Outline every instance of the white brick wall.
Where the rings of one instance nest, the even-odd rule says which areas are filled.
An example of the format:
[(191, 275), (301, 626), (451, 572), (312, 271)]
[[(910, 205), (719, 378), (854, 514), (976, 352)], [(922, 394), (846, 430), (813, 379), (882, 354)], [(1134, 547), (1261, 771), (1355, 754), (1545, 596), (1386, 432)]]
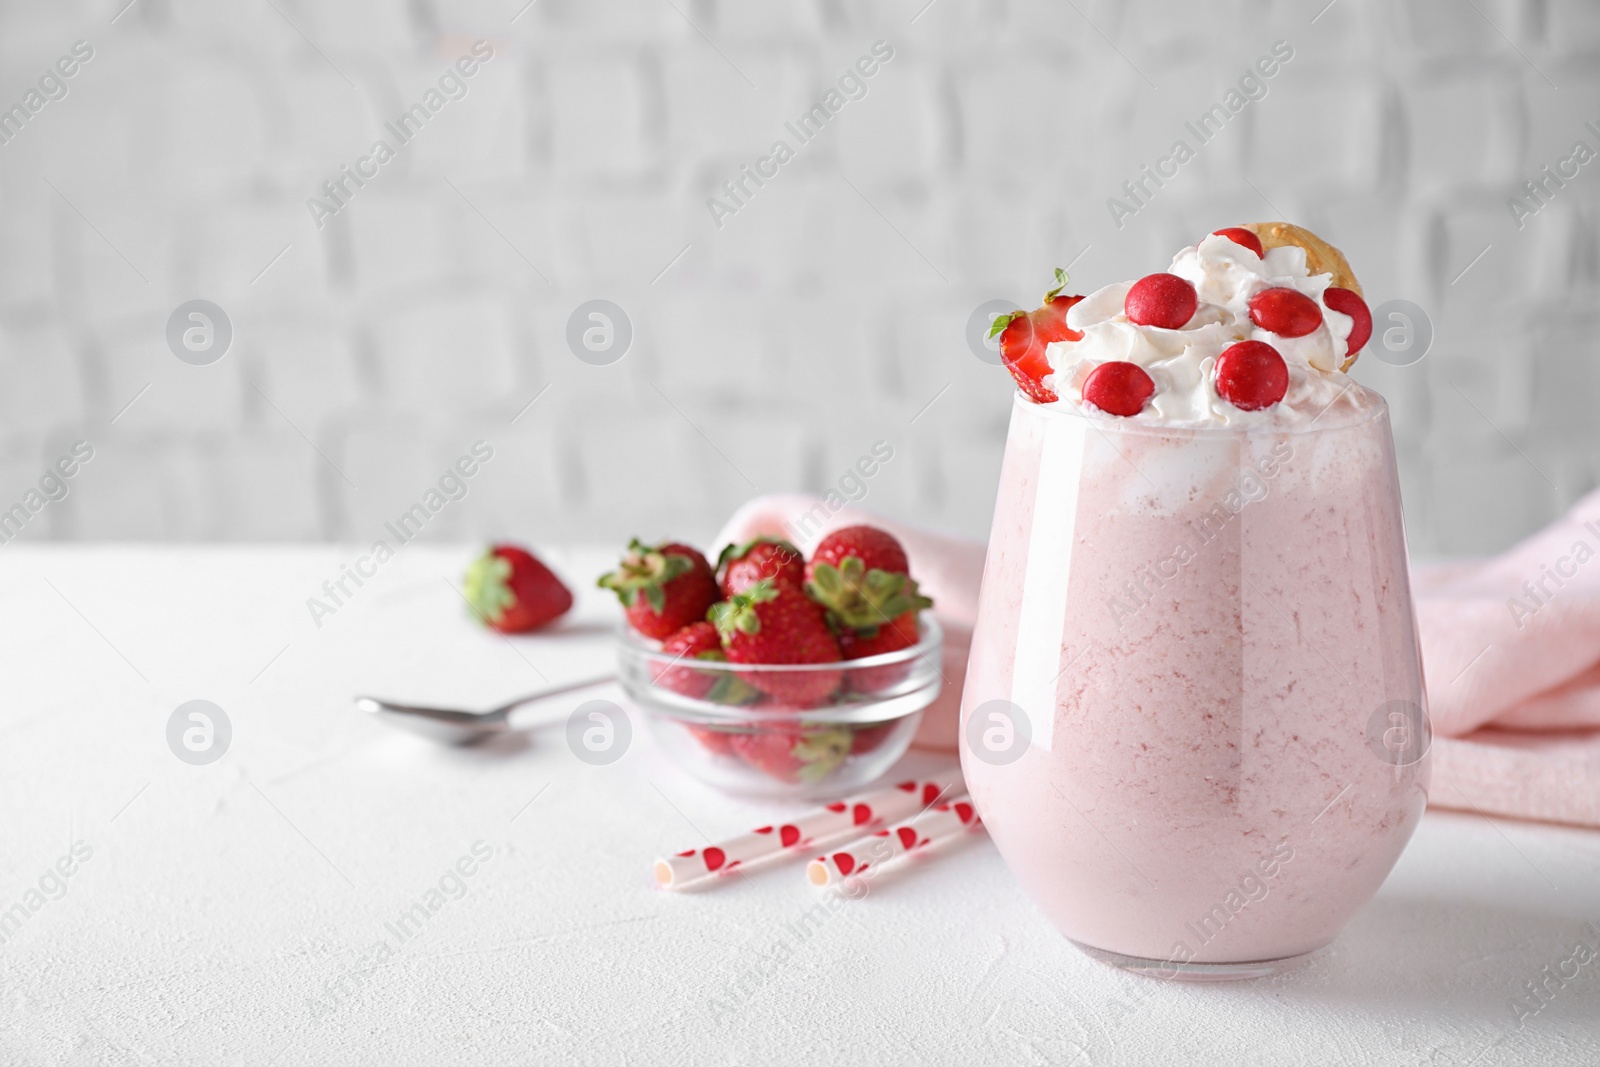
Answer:
[[(480, 437), (497, 455), (424, 537), (563, 539), (706, 534), (751, 490), (826, 489), (879, 437), (897, 454), (870, 484), (866, 505), (976, 535), (988, 527), (1010, 383), (966, 348), (966, 317), (985, 299), (1033, 300), (1065, 261), (1083, 288), (1156, 268), (1174, 248), (1217, 226), (1289, 213), (1345, 247), (1374, 299), (1420, 303), (1435, 319), (1433, 352), (1406, 369), (1364, 360), (1357, 374), (1392, 399), (1414, 547), (1424, 553), (1490, 551), (1548, 519), (1599, 478), (1600, 162), (1589, 165), (1519, 230), (1505, 199), (1582, 139), (1599, 151), (1600, 21), (1592, 0), (1245, 0), (1201, 6), (1172, 0), (935, 0), (442, 0), (287, 0), (0, 2), (0, 106), (10, 107), (77, 39), (96, 54), (0, 153), (0, 499), (14, 499), (76, 438), (94, 441), (96, 457), (28, 537), (222, 540), (369, 539)], [(1119, 230), (1105, 203), (1280, 38), (1296, 52), (1255, 101)], [(305, 205), (480, 37), (494, 58), (320, 230)], [(220, 303), (236, 328), (229, 355), (203, 368), (176, 361), (163, 337), (171, 309), (194, 297)], [(632, 349), (612, 366), (580, 363), (565, 341), (572, 309), (596, 297), (617, 302), (633, 320)], [(815, 141), (801, 146), (783, 126), (809, 108), (879, 38), (895, 52)], [(718, 229), (704, 202), (781, 137), (798, 153)]]

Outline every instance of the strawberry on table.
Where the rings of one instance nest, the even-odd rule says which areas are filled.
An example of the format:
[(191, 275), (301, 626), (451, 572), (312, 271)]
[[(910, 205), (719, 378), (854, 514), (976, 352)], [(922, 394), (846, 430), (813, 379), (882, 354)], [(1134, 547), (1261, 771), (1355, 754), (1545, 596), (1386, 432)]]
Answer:
[[(841, 657), (838, 642), (828, 624), (823, 609), (797, 588), (765, 579), (713, 607), (710, 616), (720, 635), (724, 651), (732, 663), (750, 665), (800, 665), (837, 663)], [(747, 683), (797, 708), (815, 707), (837, 691), (841, 676), (839, 670), (798, 670), (794, 671), (749, 671), (740, 673)]]
[(789, 542), (777, 538), (760, 537), (740, 545), (727, 545), (720, 554), (717, 563), (722, 594), (728, 598), (764, 579), (772, 579), (778, 584), (788, 584), (801, 589), (805, 579), (805, 560), (799, 550)]
[(746, 763), (781, 781), (810, 784), (821, 781), (838, 768), (851, 753), (852, 735), (848, 728), (841, 726), (809, 728), (797, 725), (793, 727), (777, 727), (752, 733), (731, 735), (731, 747)]
[(545, 564), (525, 549), (508, 543), (491, 546), (468, 566), (464, 581), (464, 593), (476, 616), (486, 625), (502, 633), (523, 633), (545, 625), (567, 612), (574, 603), (572, 593)]
[(1060, 295), (1068, 280), (1066, 272), (1058, 268), (1055, 273), (1058, 286), (1045, 294), (1042, 307), (1029, 312), (1019, 311), (995, 317), (988, 335), (991, 339), (998, 335), (1001, 359), (1024, 394), (1037, 403), (1055, 403), (1059, 398), (1042, 380), (1053, 371), (1046, 356), (1046, 346), (1052, 342), (1082, 339), (1082, 334), (1067, 327), (1065, 319), (1067, 311), (1084, 297), (1075, 295)]
[(647, 547), (634, 538), (618, 569), (601, 577), (597, 585), (614, 591), (625, 608), (627, 621), (634, 629), (646, 637), (664, 639), (691, 623), (705, 618), (707, 609), (720, 598), (715, 575), (703, 555), (693, 547), (671, 542)]

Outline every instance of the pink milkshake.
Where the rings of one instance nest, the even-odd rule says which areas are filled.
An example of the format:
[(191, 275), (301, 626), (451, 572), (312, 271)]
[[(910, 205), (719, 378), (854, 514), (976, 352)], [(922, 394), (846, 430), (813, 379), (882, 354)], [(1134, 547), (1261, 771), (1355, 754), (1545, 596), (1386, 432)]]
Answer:
[[(1358, 324), (1294, 245), (1256, 252), (1218, 235), (1179, 254), (1170, 270), (1197, 293), (1190, 313), (1143, 309), (1127, 285), (1106, 287), (1070, 309), (1065, 322), (1080, 337), (1049, 344), (1051, 404), (1016, 397), (963, 700), (963, 765), (971, 794), (1007, 864), (1057, 927), (1084, 950), (1111, 963), (1163, 977), (1232, 978), (1270, 973), (1329, 943), (1384, 880), (1422, 816), (1428, 781), (1425, 705), (1387, 407), (1338, 370)], [(1317, 326), (1286, 296), (1255, 300), (1265, 290), (1292, 290), (1317, 307)], [(1255, 341), (1281, 361), (1244, 347), (1252, 363), (1228, 355)], [(1286, 300), (1299, 321), (1259, 309)], [(1167, 326), (1140, 322), (1167, 313)]]

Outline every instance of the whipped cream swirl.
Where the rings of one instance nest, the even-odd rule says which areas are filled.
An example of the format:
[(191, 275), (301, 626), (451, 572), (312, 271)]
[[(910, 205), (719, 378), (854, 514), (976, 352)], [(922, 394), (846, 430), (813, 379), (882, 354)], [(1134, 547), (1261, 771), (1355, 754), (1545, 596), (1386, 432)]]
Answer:
[[(1368, 408), (1378, 399), (1341, 372), (1353, 320), (1326, 306), (1321, 297), (1333, 280), (1330, 274), (1309, 275), (1303, 248), (1290, 245), (1269, 249), (1264, 258), (1224, 236), (1209, 235), (1198, 244), (1176, 254), (1168, 271), (1195, 285), (1199, 307), (1188, 323), (1175, 330), (1129, 323), (1123, 305), (1133, 281), (1109, 285), (1087, 296), (1067, 312), (1066, 325), (1083, 334), (1082, 340), (1051, 343), (1045, 351), (1053, 372), (1044, 381), (1062, 400), (1092, 416), (1115, 419), (1082, 400), (1083, 379), (1102, 362), (1125, 361), (1140, 365), (1155, 382), (1155, 395), (1131, 421), (1176, 426), (1294, 427), (1314, 421), (1336, 404), (1356, 410)], [(1258, 411), (1242, 411), (1216, 393), (1211, 372), (1217, 357), (1228, 347), (1243, 340), (1261, 340), (1273, 346), (1285, 360), (1289, 375), (1288, 393), (1280, 403)], [(1250, 320), (1248, 303), (1258, 292), (1277, 287), (1294, 289), (1317, 302), (1324, 320), (1311, 334), (1291, 339), (1259, 328)]]

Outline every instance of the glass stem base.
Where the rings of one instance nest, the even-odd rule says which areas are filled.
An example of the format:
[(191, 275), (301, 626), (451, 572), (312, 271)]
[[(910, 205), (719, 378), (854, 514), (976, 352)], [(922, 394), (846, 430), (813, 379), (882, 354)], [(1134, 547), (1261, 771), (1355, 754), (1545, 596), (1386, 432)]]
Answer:
[(1137, 957), (1108, 951), (1072, 940), (1073, 945), (1092, 959), (1128, 972), (1157, 979), (1194, 982), (1221, 982), (1246, 980), (1281, 975), (1299, 967), (1317, 951), (1275, 959), (1233, 962), (1180, 962), (1172, 960)]

